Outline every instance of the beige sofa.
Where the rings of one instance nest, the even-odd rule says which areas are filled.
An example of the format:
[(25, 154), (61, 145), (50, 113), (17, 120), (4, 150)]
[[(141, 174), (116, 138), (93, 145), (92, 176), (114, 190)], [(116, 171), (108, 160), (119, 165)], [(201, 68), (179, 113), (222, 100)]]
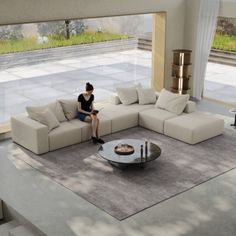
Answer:
[[(183, 113), (179, 115), (174, 114), (168, 111), (155, 107), (154, 104), (148, 105), (140, 105), (137, 103), (129, 105), (117, 104), (117, 100), (114, 96), (111, 102), (95, 103), (96, 109), (101, 109), (98, 115), (100, 119), (100, 132), (101, 136), (106, 135), (136, 126), (140, 126), (185, 142), (191, 144), (195, 144), (223, 133), (224, 127), (224, 121), (213, 116), (202, 113), (196, 111), (196, 105), (193, 101), (188, 101)], [(24, 114), (11, 117), (12, 137), (13, 141), (37, 154), (41, 154), (71, 145), (86, 141), (91, 138), (91, 128), (90, 124), (81, 121), (74, 117), (77, 114), (73, 114), (72, 120), (60, 122), (60, 126), (49, 131), (47, 126), (38, 122), (30, 118), (25, 114)], [(76, 110), (76, 100), (75, 98), (73, 104), (69, 104)]]

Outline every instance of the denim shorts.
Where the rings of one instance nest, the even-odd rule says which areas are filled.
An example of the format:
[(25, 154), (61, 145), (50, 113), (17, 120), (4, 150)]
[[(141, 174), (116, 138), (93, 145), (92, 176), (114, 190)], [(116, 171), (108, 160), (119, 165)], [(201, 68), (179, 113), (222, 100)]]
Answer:
[[(78, 112), (78, 119), (82, 121), (85, 121), (86, 116), (90, 116), (81, 112)], [(90, 110), (87, 112), (91, 112), (91, 110)]]

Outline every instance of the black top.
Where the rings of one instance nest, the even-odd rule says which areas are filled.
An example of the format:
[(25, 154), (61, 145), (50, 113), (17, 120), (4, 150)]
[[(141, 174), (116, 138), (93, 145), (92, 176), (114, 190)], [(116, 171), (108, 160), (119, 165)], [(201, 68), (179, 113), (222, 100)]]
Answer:
[(83, 94), (80, 94), (78, 97), (78, 102), (82, 103), (81, 104), (81, 109), (88, 112), (92, 110), (92, 103), (94, 100), (94, 96), (92, 93), (88, 101), (85, 99)]

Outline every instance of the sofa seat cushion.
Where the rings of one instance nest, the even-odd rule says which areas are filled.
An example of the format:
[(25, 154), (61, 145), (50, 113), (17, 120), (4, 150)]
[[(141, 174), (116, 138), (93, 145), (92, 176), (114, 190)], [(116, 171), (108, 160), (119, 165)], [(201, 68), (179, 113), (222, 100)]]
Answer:
[(178, 116), (174, 114), (165, 110), (157, 108), (153, 108), (151, 109), (145, 110), (140, 112), (139, 115), (139, 125), (143, 127), (157, 132), (162, 133), (164, 132), (164, 122), (169, 119)]
[[(77, 119), (75, 119), (68, 122), (70, 123), (76, 127), (81, 129), (81, 137), (82, 141), (86, 141), (91, 139), (92, 134), (91, 123), (83, 122)], [(111, 133), (111, 121), (109, 118), (105, 117), (100, 114), (98, 114), (98, 117), (100, 121), (99, 128), (99, 135), (101, 136), (106, 135)]]
[(129, 106), (115, 105), (110, 104), (106, 106), (99, 112), (99, 115), (106, 117), (106, 118), (111, 120), (111, 125), (112, 133), (122, 130), (137, 126), (138, 124), (138, 112), (129, 108)]
[(81, 142), (81, 128), (74, 125), (66, 121), (67, 122), (62, 122), (59, 127), (52, 130), (49, 134), (49, 147), (50, 151), (54, 150)]
[(221, 119), (217, 118), (212, 115), (208, 115), (200, 112), (195, 112), (189, 114), (183, 115), (170, 119), (165, 122), (164, 129), (164, 134), (171, 137), (185, 142), (191, 144), (195, 144), (199, 142), (203, 141), (218, 135), (222, 134), (224, 129), (224, 121)]

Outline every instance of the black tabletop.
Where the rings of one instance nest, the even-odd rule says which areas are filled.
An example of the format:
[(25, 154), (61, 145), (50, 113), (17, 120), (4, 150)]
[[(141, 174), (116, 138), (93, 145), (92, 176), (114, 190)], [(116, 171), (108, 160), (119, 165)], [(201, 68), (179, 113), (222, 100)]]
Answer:
[[(107, 142), (101, 146), (100, 147), (98, 151), (99, 152), (100, 156), (109, 161), (126, 164), (135, 164), (143, 162), (147, 162), (152, 161), (156, 159), (160, 156), (161, 152), (161, 150), (159, 146), (158, 145), (151, 142), (145, 140), (135, 139), (118, 139), (120, 140), (116, 140), (108, 142)], [(129, 155), (120, 155), (114, 152), (115, 147), (120, 145), (122, 144), (126, 144), (130, 145), (134, 147), (134, 153)], [(145, 142), (147, 142), (147, 148), (145, 148)], [(141, 145), (143, 145), (143, 151), (141, 151)], [(141, 152), (143, 153), (141, 156)]]

